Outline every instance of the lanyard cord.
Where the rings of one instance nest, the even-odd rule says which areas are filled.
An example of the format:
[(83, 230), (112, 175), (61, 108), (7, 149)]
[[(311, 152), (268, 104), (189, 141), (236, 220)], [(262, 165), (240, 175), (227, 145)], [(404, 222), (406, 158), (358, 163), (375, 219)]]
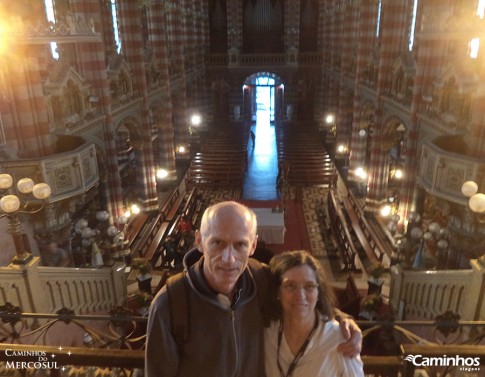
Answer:
[(306, 349), (318, 326), (319, 321), (319, 317), (317, 313), (315, 313), (315, 322), (312, 330), (302, 345), (297, 354), (290, 365), (286, 374), (284, 373), (279, 360), (280, 349), (283, 333), (283, 323), (281, 320), (278, 334), (277, 357), (277, 364), (281, 377), (291, 377), (300, 359), (303, 355), (305, 353)]

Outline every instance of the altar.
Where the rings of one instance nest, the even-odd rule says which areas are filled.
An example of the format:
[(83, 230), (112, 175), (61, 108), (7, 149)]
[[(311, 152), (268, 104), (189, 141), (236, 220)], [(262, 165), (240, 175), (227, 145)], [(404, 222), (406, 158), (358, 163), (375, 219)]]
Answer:
[(258, 227), (257, 228), (258, 238), (259, 240), (269, 244), (283, 244), (284, 240), (285, 230), (286, 232), (284, 221), (284, 211), (271, 208), (251, 208), (257, 216)]

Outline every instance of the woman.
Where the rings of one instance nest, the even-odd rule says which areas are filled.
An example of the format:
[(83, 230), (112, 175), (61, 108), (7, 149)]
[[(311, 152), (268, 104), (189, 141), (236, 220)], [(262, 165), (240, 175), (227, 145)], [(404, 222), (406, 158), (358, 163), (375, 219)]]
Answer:
[(335, 349), (343, 340), (338, 323), (332, 318), (333, 312), (334, 293), (325, 278), (322, 268), (315, 258), (305, 251), (291, 251), (274, 256), (269, 264), (275, 279), (279, 312), (276, 315), (277, 319), (271, 322), (270, 326), (265, 329), (265, 369), (268, 377), (355, 377), (364, 376), (363, 369), (363, 364), (359, 356), (352, 358), (345, 357)]

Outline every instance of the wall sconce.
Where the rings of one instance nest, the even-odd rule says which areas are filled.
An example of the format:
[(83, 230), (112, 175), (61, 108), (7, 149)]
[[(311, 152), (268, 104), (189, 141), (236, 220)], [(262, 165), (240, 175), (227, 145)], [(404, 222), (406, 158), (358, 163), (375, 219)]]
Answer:
[(160, 168), (156, 170), (156, 177), (161, 180), (162, 180), (168, 177), (169, 174), (167, 170), (162, 168)]
[(367, 173), (363, 167), (359, 167), (355, 170), (354, 174), (358, 180), (358, 181), (363, 182), (367, 179)]
[[(32, 259), (32, 255), (28, 249), (24, 239), (24, 234), (22, 234), (22, 226), (19, 219), (19, 214), (33, 214), (39, 212), (44, 206), (51, 193), (51, 189), (49, 185), (45, 183), (34, 184), (33, 180), (29, 178), (22, 178), (17, 183), (17, 189), (18, 195), (12, 191), (13, 180), (12, 176), (8, 174), (0, 174), (0, 193), (5, 194), (0, 200), (0, 218), (7, 217), (9, 221), (7, 227), (7, 232), (11, 234), (14, 242), (16, 253), (13, 263), (18, 264), (24, 264)], [(36, 199), (41, 200), (39, 207), (35, 209), (29, 209), (31, 195)]]
[(179, 155), (185, 155), (187, 153), (187, 149), (185, 145), (180, 145), (177, 147), (177, 151)]
[(132, 214), (138, 215), (141, 211), (141, 208), (136, 204), (132, 204), (130, 207), (130, 212), (127, 216), (127, 213), (125, 213), (125, 217), (129, 218)]
[(481, 193), (478, 193), (478, 184), (473, 181), (467, 181), (463, 183), (461, 190), (463, 195), (469, 198), (468, 203), (469, 208), (475, 213), (477, 213), (477, 218), (480, 223), (485, 223), (485, 194)]
[(330, 125), (334, 123), (335, 121), (335, 115), (331, 113), (330, 113), (325, 116), (325, 122)]
[[(390, 219), (393, 224), (394, 222), (396, 226), (400, 219), (400, 216), (396, 214), (399, 208), (399, 198), (396, 196), (391, 196), (387, 198), (387, 203), (382, 206), (380, 210), (380, 213), (382, 217), (388, 217), (392, 215), (391, 219)], [(390, 229), (391, 231), (395, 231), (397, 229)]]
[(193, 126), (197, 126), (201, 124), (202, 120), (201, 116), (198, 114), (193, 114), (190, 119), (190, 121)]
[(390, 216), (392, 212), (392, 208), (390, 204), (386, 204), (381, 207), (380, 212), (379, 212), (382, 217), (386, 217)]
[(337, 147), (337, 153), (342, 154), (346, 154), (348, 151), (348, 146), (344, 144), (339, 144)]
[(393, 167), (389, 172), (389, 176), (391, 180), (394, 179), (395, 179), (399, 180), (403, 178), (404, 174), (402, 169), (398, 167), (397, 168)]
[(363, 167), (359, 167), (355, 169), (354, 174), (354, 178), (357, 184), (358, 193), (361, 197), (366, 195), (367, 188), (366, 183), (368, 175), (366, 171)]
[(348, 160), (349, 154), (348, 156), (349, 151), (349, 147), (345, 144), (338, 144), (336, 150), (336, 158), (344, 159), (344, 164), (343, 168), (346, 169), (348, 168)]

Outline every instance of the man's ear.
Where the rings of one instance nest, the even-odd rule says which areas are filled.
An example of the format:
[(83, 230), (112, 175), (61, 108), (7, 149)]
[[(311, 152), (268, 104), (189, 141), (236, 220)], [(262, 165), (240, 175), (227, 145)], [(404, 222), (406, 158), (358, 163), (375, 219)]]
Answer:
[(202, 238), (201, 234), (199, 230), (196, 230), (195, 235), (195, 242), (199, 250), (202, 251)]
[(249, 254), (250, 256), (253, 255), (257, 247), (258, 237), (258, 235), (256, 235), (253, 242), (250, 253)]

